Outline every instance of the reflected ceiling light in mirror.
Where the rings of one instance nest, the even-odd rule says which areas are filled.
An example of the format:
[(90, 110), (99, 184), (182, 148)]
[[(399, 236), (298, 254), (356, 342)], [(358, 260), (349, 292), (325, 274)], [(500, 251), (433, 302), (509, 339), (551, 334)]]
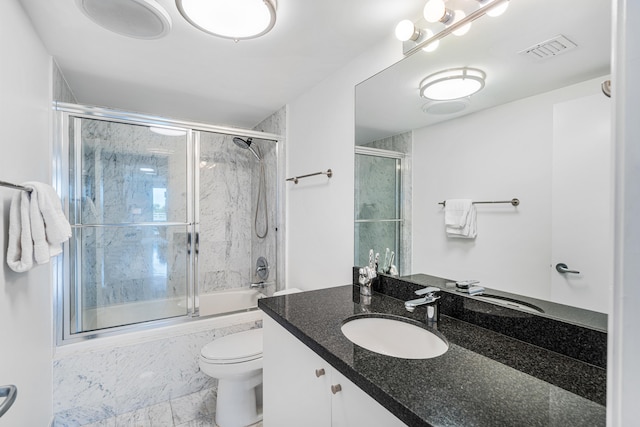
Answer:
[(176, 0), (176, 4), (183, 17), (190, 23), (197, 28), (212, 35), (237, 41), (259, 37), (270, 31), (276, 23), (276, 0)]
[(464, 67), (444, 70), (430, 75), (423, 79), (420, 83), (420, 95), (425, 98), (436, 101), (448, 101), (468, 97), (476, 93), (484, 87), (486, 74), (482, 71), (478, 69)]
[[(509, 5), (509, 0), (505, 0), (507, 1), (504, 1), (499, 5), (491, 9), (486, 13), (488, 16), (495, 17), (502, 15), (507, 9)], [(485, 7), (490, 4), (494, 2), (496, 0), (478, 0), (479, 4), (480, 2), (481, 7)]]
[[(426, 52), (431, 52), (435, 51), (438, 47), (440, 42), (440, 40), (436, 40), (432, 42), (423, 47), (422, 50)], [(431, 30), (427, 29), (423, 31), (425, 32), (425, 37), (428, 39), (432, 38), (434, 34)]]
[[(462, 36), (466, 34), (471, 28), (471, 23), (469, 22), (469, 23), (464, 25), (460, 27), (456, 30), (451, 32), (455, 35), (458, 36)], [(452, 24), (458, 23), (466, 18), (466, 15), (464, 11), (460, 10), (456, 10), (455, 12), (455, 16), (454, 20)]]
[(438, 115), (448, 115), (457, 113), (462, 111), (467, 108), (470, 104), (470, 97), (465, 97), (463, 98), (446, 101), (430, 101), (426, 103), (422, 106), (422, 111), (427, 114)]

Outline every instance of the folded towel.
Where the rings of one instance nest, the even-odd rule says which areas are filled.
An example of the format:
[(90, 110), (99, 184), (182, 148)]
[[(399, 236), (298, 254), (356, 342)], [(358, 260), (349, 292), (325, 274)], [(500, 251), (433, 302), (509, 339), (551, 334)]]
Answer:
[(30, 211), (29, 194), (24, 191), (20, 191), (13, 196), (10, 208), (7, 259), (8, 266), (15, 272), (24, 272), (30, 270), (33, 266), (33, 244), (29, 217)]
[(50, 185), (37, 182), (29, 182), (24, 184), (25, 187), (33, 189), (31, 196), (32, 200), (37, 194), (37, 202), (44, 221), (47, 242), (51, 245), (58, 245), (67, 241), (71, 236), (71, 227), (62, 210), (62, 204), (55, 190)]
[(62, 210), (61, 202), (53, 188), (46, 184), (34, 182), (23, 183), (24, 187), (31, 189), (31, 193), (23, 191), (14, 195), (10, 210), (10, 219), (7, 258), (7, 263), (11, 269), (17, 272), (25, 272), (32, 268), (34, 260), (38, 264), (48, 263), (51, 257), (58, 255), (62, 252), (62, 243), (71, 238), (71, 228)]
[(445, 201), (445, 226), (448, 228), (464, 228), (467, 222), (469, 212), (473, 204), (471, 199), (451, 199)]
[(453, 199), (445, 201), (445, 230), (448, 237), (474, 239), (477, 234), (477, 218), (475, 204), (469, 199)]

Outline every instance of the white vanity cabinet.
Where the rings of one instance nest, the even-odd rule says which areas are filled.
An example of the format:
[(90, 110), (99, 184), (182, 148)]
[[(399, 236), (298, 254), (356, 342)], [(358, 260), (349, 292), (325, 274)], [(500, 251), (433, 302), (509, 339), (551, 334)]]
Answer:
[(402, 422), (353, 383), (341, 374), (272, 319), (265, 315), (263, 322), (264, 341), (263, 354), (263, 427), (345, 427), (350, 426), (385, 427), (406, 426)]

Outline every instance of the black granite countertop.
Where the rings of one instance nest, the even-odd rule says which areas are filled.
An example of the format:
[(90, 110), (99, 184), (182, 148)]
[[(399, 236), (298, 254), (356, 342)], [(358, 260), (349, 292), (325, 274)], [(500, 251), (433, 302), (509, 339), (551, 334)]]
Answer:
[[(402, 301), (376, 292), (369, 300), (361, 299), (357, 286), (350, 285), (261, 299), (258, 305), (263, 311), (409, 426), (605, 426), (606, 420), (604, 397), (595, 392), (601, 384), (591, 384), (602, 381), (602, 368), (556, 353), (448, 316), (441, 316), (437, 331), (449, 342), (449, 350), (441, 356), (432, 359), (416, 360), (403, 359), (377, 354), (354, 344), (343, 335), (340, 329), (345, 319), (362, 314), (396, 315), (422, 322), (424, 318), (424, 310), (407, 313)], [(579, 384), (573, 388), (554, 385), (556, 376), (566, 376), (566, 384)]]

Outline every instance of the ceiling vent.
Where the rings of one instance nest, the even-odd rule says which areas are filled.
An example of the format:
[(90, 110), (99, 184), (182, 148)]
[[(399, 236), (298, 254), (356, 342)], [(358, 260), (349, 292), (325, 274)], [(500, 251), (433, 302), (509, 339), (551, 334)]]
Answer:
[(553, 38), (534, 45), (519, 52), (519, 54), (527, 56), (538, 60), (553, 57), (573, 49), (578, 46), (562, 35), (559, 35)]

